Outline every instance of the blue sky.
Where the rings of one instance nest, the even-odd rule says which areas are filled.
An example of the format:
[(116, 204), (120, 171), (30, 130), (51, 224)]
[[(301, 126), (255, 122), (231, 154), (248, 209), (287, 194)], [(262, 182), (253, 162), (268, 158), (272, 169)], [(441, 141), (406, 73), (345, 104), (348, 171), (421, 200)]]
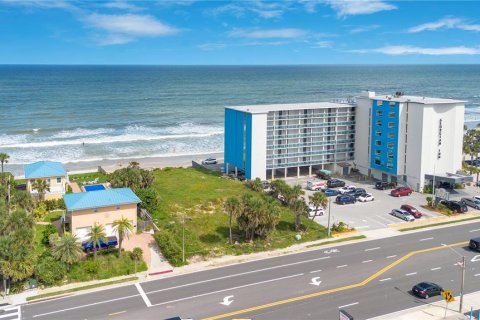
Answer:
[(174, 64), (178, 65), (209, 64), (378, 64), (425, 63), (480, 63), (480, 2), (474, 1), (408, 1), (358, 0), (234, 1), (94, 1), (0, 0), (0, 64)]

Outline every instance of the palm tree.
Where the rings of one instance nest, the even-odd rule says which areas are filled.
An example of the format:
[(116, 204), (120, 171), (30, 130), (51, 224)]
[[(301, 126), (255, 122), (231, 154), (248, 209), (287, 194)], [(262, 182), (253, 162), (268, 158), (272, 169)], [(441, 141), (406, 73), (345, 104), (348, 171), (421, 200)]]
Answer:
[(135, 161), (130, 161), (128, 167), (129, 168), (139, 168), (139, 164), (140, 166), (139, 162)]
[(292, 203), (291, 208), (295, 216), (295, 229), (297, 232), (300, 231), (301, 217), (307, 214), (306, 205), (303, 199), (297, 199)]
[(50, 186), (47, 182), (47, 181), (42, 179), (38, 179), (34, 181), (31, 188), (37, 190), (39, 197), (40, 200), (43, 201), (45, 196), (45, 193), (50, 191)]
[(4, 180), (4, 164), (7, 163), (8, 163), (8, 159), (11, 157), (8, 154), (4, 153), (0, 153), (1, 172), (2, 178), (2, 183)]
[[(315, 211), (318, 212), (319, 208), (321, 207), (325, 209), (328, 205), (328, 199), (324, 193), (322, 192), (317, 192), (313, 194), (314, 195), (309, 197), (310, 203), (315, 207)], [(312, 220), (316, 217), (314, 216), (313, 216)]]
[(137, 247), (135, 247), (131, 253), (131, 257), (134, 259), (135, 263), (135, 275), (137, 272), (137, 264), (140, 259), (142, 259), (143, 255), (143, 250), (141, 248)]
[(52, 250), (52, 254), (54, 258), (66, 264), (68, 269), (69, 269), (71, 265), (75, 264), (79, 259), (82, 249), (75, 236), (67, 232), (59, 240), (54, 243)]
[(95, 222), (93, 226), (91, 228), (89, 234), (88, 232), (89, 241), (92, 242), (93, 246), (94, 256), (94, 260), (96, 260), (97, 252), (97, 244), (99, 248), (101, 244), (101, 242), (105, 241), (106, 236), (104, 227), (96, 222)]
[(121, 255), (122, 243), (125, 237), (126, 238), (128, 239), (130, 235), (131, 235), (133, 230), (133, 226), (128, 219), (122, 216), (122, 218), (117, 220), (113, 221), (112, 225), (114, 232), (118, 233), (119, 241), (119, 258)]
[(231, 245), (233, 241), (232, 236), (232, 219), (238, 217), (242, 210), (240, 200), (236, 197), (229, 197), (224, 204), (225, 211), (229, 214), (229, 242)]

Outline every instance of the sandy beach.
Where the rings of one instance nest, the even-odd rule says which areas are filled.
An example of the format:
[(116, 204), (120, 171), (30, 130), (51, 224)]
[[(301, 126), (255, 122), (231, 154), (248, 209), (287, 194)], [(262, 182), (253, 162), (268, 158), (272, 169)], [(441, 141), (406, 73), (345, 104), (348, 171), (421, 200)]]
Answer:
[[(110, 172), (126, 167), (132, 161), (138, 162), (142, 168), (149, 169), (172, 167), (189, 167), (192, 165), (192, 161), (200, 162), (209, 157), (214, 157), (221, 162), (223, 161), (223, 153), (209, 153), (205, 154), (196, 154), (172, 156), (158, 157), (131, 158), (125, 159), (108, 159), (92, 161), (81, 161), (65, 163), (64, 164), (69, 174), (97, 171), (99, 167), (102, 167), (105, 171)], [(9, 171), (17, 178), (22, 178), (24, 173), (23, 170), (23, 165), (15, 164), (7, 164), (5, 167), (5, 171)], [(53, 159), (44, 159), (48, 161)]]

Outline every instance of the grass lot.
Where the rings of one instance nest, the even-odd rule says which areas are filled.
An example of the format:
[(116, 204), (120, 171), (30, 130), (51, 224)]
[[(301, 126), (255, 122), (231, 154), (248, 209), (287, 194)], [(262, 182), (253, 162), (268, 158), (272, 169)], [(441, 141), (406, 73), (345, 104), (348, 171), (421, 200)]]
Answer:
[[(219, 256), (227, 254), (238, 254), (283, 248), (299, 242), (294, 239), (294, 216), (288, 208), (282, 208), (280, 221), (270, 241), (264, 240), (257, 240), (253, 243), (247, 243), (240, 240), (240, 233), (234, 221), (233, 231), (240, 244), (234, 245), (228, 244), (228, 216), (223, 209), (223, 200), (230, 196), (240, 196), (244, 193), (248, 192), (260, 197), (261, 195), (246, 188), (241, 182), (223, 178), (216, 174), (205, 170), (189, 168), (167, 168), (153, 172), (156, 176), (154, 187), (160, 196), (161, 204), (156, 212), (152, 213), (157, 220), (159, 227), (164, 228), (160, 233), (164, 232), (169, 234), (168, 241), (174, 241), (172, 251), (176, 252), (176, 256), (181, 253), (181, 215), (184, 211), (186, 215), (185, 230), (185, 244), (186, 258), (197, 256)], [(308, 219), (302, 218), (303, 230), (301, 241), (310, 241), (327, 237), (325, 228)], [(169, 257), (170, 262), (179, 266), (182, 262)], [(167, 242), (167, 237), (163, 238)]]
[(70, 181), (78, 183), (80, 186), (85, 184), (86, 182), (93, 181), (98, 178), (97, 184), (98, 183), (104, 183), (108, 181), (106, 175), (102, 173), (98, 172), (92, 172), (88, 173), (74, 174), (69, 175), (69, 177)]
[(60, 210), (53, 210), (48, 212), (42, 220), (42, 221), (47, 222), (52, 222), (57, 220), (61, 218), (65, 211), (66, 210), (62, 210), (58, 209)]

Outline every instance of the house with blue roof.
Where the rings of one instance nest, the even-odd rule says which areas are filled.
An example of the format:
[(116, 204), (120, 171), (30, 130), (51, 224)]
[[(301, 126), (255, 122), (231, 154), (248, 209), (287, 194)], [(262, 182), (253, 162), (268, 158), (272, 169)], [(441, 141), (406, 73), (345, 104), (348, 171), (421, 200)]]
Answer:
[(87, 240), (91, 227), (96, 223), (104, 226), (107, 237), (116, 235), (113, 225), (113, 221), (123, 218), (127, 218), (134, 227), (134, 232), (136, 232), (137, 222), (137, 206), (141, 201), (130, 188), (115, 188), (111, 189), (97, 190), (77, 193), (73, 193), (64, 195), (67, 212), (66, 220), (70, 225), (71, 232), (76, 235), (79, 241)]
[(27, 191), (31, 193), (33, 196), (40, 197), (39, 191), (34, 188), (35, 180), (45, 180), (50, 188), (42, 195), (44, 200), (59, 199), (65, 194), (68, 177), (67, 172), (62, 163), (50, 161), (40, 161), (34, 163), (28, 164), (24, 166), (25, 179), (27, 179), (26, 185)]

